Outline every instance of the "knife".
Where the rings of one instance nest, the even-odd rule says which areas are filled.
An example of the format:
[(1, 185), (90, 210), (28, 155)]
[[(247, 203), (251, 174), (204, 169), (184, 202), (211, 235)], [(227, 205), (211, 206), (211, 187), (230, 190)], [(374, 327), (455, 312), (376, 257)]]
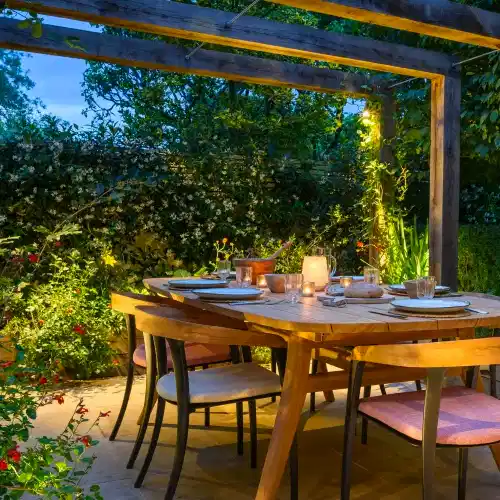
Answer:
[(375, 314), (386, 316), (399, 319), (408, 319), (408, 316), (400, 314), (388, 312), (383, 312), (371, 310), (368, 312)]
[(478, 314), (486, 315), (490, 312), (479, 309), (468, 307), (465, 308), (466, 311)]

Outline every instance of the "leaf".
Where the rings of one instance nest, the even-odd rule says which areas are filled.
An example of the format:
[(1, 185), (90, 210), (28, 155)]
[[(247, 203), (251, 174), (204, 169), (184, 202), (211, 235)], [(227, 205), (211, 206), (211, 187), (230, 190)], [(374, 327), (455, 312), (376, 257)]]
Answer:
[(86, 50), (83, 46), (78, 43), (81, 40), (77, 37), (73, 36), (68, 36), (70, 37), (65, 37), (64, 42), (71, 48), (73, 48), (79, 50), (83, 52), (86, 52)]
[(17, 27), (20, 29), (27, 29), (31, 27), (32, 25), (32, 21), (29, 19), (25, 20), (24, 20), (18, 23)]
[(29, 408), (26, 410), (26, 414), (30, 419), (35, 420), (37, 417), (37, 413), (35, 408)]
[(69, 468), (65, 462), (57, 462), (53, 464), (57, 469), (59, 472), (63, 472), (69, 469)]
[(21, 483), (26, 483), (31, 480), (31, 479), (33, 475), (31, 472), (22, 472), (18, 477), (18, 481)]
[(34, 38), (41, 38), (43, 31), (42, 25), (40, 21), (36, 21), (32, 26), (32, 28), (31, 33)]
[(497, 121), (498, 117), (499, 116), (498, 111), (495, 110), (490, 113), (490, 120), (493, 124), (494, 123)]

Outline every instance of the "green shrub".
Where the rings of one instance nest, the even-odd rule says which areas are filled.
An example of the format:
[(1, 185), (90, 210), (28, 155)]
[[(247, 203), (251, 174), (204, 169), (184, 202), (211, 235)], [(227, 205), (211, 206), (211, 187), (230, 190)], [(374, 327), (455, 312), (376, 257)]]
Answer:
[(115, 353), (110, 345), (111, 338), (121, 331), (123, 320), (109, 308), (109, 292), (106, 281), (101, 274), (105, 271), (93, 261), (83, 260), (77, 249), (62, 257), (52, 254), (47, 270), (49, 281), (41, 284), (32, 282), (19, 291), (23, 296), (23, 300), (15, 305), (17, 310), (10, 313), (14, 315), (7, 324), (3, 332), (23, 347), (28, 363), (34, 366), (42, 365), (47, 366), (59, 365), (76, 378), (88, 378), (92, 376), (104, 374), (112, 365)]
[(469, 291), (488, 293), (500, 296), (500, 226), (484, 225), (486, 226), (461, 226), (459, 236), (459, 262), (458, 269), (459, 289)]

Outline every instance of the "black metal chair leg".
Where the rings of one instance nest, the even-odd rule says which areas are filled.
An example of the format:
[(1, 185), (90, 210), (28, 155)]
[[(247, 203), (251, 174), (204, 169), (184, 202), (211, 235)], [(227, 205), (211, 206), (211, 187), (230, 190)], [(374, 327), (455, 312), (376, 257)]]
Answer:
[(126, 469), (132, 469), (143, 442), (147, 429), (150, 417), (154, 404), (155, 394), (156, 390), (155, 387), (157, 375), (157, 371), (154, 356), (154, 351), (153, 340), (150, 335), (144, 334), (145, 347), (146, 353), (146, 363), (147, 367), (146, 376), (146, 388), (143, 419), (140, 425), (134, 446), (127, 464)]
[(420, 380), (416, 380), (415, 382), (417, 391), (422, 391), (422, 385)]
[(497, 384), (497, 365), (491, 365), (490, 368), (490, 393), (492, 397), (498, 398)]
[[(362, 417), (361, 441), (361, 443), (365, 445), (367, 444), (368, 436), (368, 420), (366, 417)], [(370, 397), (371, 393), (371, 386), (367, 386), (365, 387), (364, 388), (363, 397), (366, 398)]]
[[(204, 426), (208, 428), (209, 426), (210, 428), (210, 408), (208, 407), (204, 409), (205, 415)], [(205, 370), (209, 368), (209, 365), (205, 365), (207, 364), (203, 365), (203, 370)]]
[(468, 448), (459, 448), (459, 462), (458, 485), (458, 500), (465, 500), (466, 498), (467, 472), (468, 466), (468, 452), (469, 452)]
[(159, 397), (157, 404), (157, 409), (155, 422), (152, 435), (151, 440), (146, 457), (140, 471), (134, 484), (134, 488), (140, 488), (146, 475), (153, 457), (155, 451), (162, 426), (165, 408), (165, 400)]
[(128, 355), (127, 376), (124, 394), (121, 406), (116, 421), (109, 438), (110, 441), (114, 441), (120, 428), (122, 422), (128, 405), (133, 384), (134, 372), (133, 354), (136, 346), (136, 335), (135, 316), (131, 315), (126, 315), (126, 320), (128, 336)]
[(290, 480), (290, 496), (291, 500), (298, 500), (299, 496), (298, 479), (298, 473), (299, 475), (298, 466), (298, 439), (296, 434), (292, 443), (289, 456)]
[[(310, 412), (311, 414), (315, 412), (316, 410), (315, 405), (316, 401), (315, 394), (313, 391), (311, 394), (310, 392)], [(317, 374), (318, 369), (319, 365), (319, 360), (313, 358), (312, 363), (311, 370), (311, 374), (313, 375)]]
[(239, 401), (236, 405), (237, 427), (237, 454), (241, 456), (243, 453), (243, 403)]
[(364, 365), (363, 362), (353, 361), (349, 376), (349, 386), (347, 402), (346, 415), (344, 430), (344, 445), (342, 461), (341, 491), (340, 500), (349, 500), (350, 496), (351, 473), (352, 467), (352, 459), (355, 436), (357, 413), (357, 409)]
[(382, 395), (386, 395), (387, 394), (386, 391), (385, 386), (381, 384), (379, 387)]
[(254, 469), (257, 467), (257, 426), (256, 403), (255, 399), (248, 401), (249, 412), (250, 430), (251, 456), (251, 468)]

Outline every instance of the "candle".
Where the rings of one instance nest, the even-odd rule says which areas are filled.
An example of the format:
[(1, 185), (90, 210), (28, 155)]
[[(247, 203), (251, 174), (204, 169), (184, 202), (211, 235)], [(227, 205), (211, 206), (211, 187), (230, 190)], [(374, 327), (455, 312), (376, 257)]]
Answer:
[(304, 282), (303, 285), (302, 292), (302, 296), (307, 297), (313, 297), (315, 293), (315, 283), (313, 282)]
[(341, 277), (340, 278), (340, 286), (345, 289), (346, 288), (350, 287), (352, 284), (353, 280), (352, 276), (343, 276)]
[(327, 258), (324, 256), (305, 256), (303, 262), (302, 273), (305, 281), (315, 283), (317, 290), (322, 290), (329, 281), (329, 275), (327, 262)]
[(263, 275), (258, 275), (256, 280), (256, 284), (258, 288), (266, 288), (267, 286), (266, 278), (265, 275), (261, 274)]

